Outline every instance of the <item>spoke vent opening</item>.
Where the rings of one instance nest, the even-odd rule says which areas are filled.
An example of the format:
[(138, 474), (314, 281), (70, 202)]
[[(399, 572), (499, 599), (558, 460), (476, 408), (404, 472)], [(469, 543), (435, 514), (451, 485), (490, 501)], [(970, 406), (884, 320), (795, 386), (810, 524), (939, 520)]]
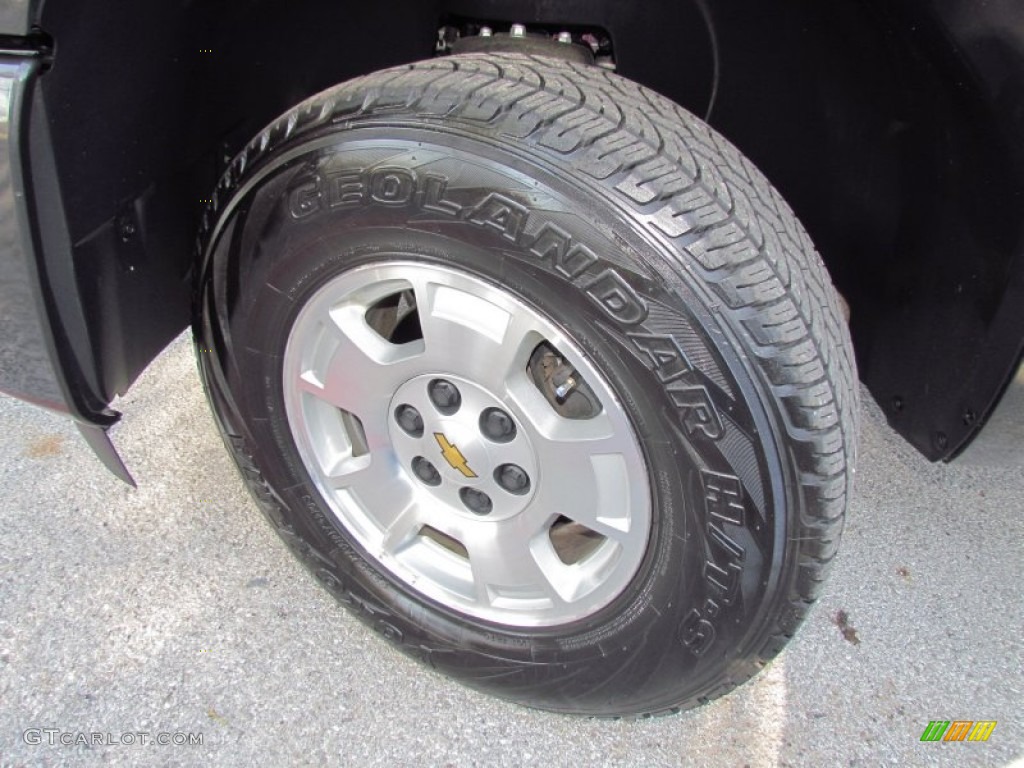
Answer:
[(448, 550), (464, 559), (468, 560), (469, 556), (468, 552), (464, 545), (456, 539), (428, 525), (424, 525), (419, 532), (420, 537), (433, 541)]
[(567, 565), (572, 565), (583, 561), (597, 550), (606, 539), (603, 535), (564, 516), (560, 516), (552, 525), (549, 531), (549, 536), (553, 547), (560, 560)]
[(423, 338), (415, 296), (411, 288), (391, 294), (377, 301), (367, 309), (365, 317), (368, 325), (385, 340), (395, 344), (403, 344)]
[(339, 409), (340, 414), (343, 427), (351, 445), (351, 457), (355, 458), (369, 454), (369, 449), (365, 429), (361, 420), (356, 414), (343, 409)]
[(602, 411), (602, 404), (585, 379), (561, 353), (549, 341), (544, 341), (535, 348), (530, 358), (526, 369), (534, 384), (555, 411), (564, 418), (582, 420), (594, 418)]

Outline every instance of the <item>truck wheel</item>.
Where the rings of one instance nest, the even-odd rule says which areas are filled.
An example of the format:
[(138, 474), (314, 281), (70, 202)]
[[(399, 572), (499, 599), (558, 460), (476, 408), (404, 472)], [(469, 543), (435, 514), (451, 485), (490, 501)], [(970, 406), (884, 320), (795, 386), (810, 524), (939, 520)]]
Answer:
[(217, 190), (202, 239), (194, 331), (207, 392), (232, 455), (269, 519), (321, 582), (364, 621), (408, 653), (474, 687), (535, 707), (597, 716), (671, 712), (708, 701), (751, 677), (784, 646), (818, 594), (838, 543), (849, 493), (856, 429), (857, 393), (850, 343), (830, 281), (808, 238), (776, 191), (724, 138), (666, 99), (603, 70), (542, 58), (503, 54), (454, 56), (383, 71), (329, 89), (280, 117), (238, 155)]

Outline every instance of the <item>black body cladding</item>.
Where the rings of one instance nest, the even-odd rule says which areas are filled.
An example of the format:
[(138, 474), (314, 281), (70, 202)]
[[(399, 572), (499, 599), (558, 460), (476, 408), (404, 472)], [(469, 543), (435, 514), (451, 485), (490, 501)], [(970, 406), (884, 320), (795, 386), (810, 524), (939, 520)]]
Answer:
[[(1024, 7), (1016, 0), (854, 0), (751, 3), (738, 0), (626, 3), (608, 1), (460, 0), (374, 4), (320, 0), (292, 5), (265, 1), (137, 3), (120, 0), (47, 0), (15, 3), (2, 21), (15, 48), (34, 24), (54, 41), (50, 66), (29, 83), (30, 117), (18, 136), (31, 178), (30, 203), (41, 295), (52, 297), (47, 305), (61, 388), (73, 394), (67, 409), (89, 424), (108, 424), (114, 416), (105, 407), (189, 321), (194, 239), (205, 202), (226, 162), (261, 127), (292, 104), (334, 83), (387, 66), (430, 57), (437, 26), (450, 17), (544, 26), (602, 26), (612, 37), (619, 74), (654, 88), (701, 116), (738, 145), (781, 190), (811, 234), (852, 313), (851, 325), (861, 374), (896, 428), (930, 459), (953, 457), (980, 428), (1020, 360), (1024, 307)], [(7, 372), (1, 372), (0, 387), (25, 396)]]

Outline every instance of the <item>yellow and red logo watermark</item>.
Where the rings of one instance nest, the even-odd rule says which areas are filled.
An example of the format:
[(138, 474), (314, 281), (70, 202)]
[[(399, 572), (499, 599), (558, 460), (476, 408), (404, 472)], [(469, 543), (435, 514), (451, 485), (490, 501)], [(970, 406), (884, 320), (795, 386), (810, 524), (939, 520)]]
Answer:
[(921, 741), (934, 742), (938, 741), (951, 742), (976, 741), (987, 741), (998, 721), (930, 721), (921, 737)]

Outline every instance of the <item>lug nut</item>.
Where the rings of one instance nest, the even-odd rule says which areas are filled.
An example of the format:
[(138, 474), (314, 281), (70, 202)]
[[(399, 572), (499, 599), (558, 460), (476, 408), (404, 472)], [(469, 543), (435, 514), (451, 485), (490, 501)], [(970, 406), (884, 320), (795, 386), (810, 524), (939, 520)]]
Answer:
[(484, 37), (492, 37), (493, 33), (492, 29), (488, 26), (482, 26), (479, 31), (479, 36)]
[(516, 23), (511, 25), (510, 32), (510, 37), (523, 38), (526, 34), (526, 29), (524, 25)]
[(422, 436), (424, 432), (424, 425), (422, 417), (416, 408), (407, 404), (401, 404), (395, 411), (395, 418), (400, 427), (408, 434), (413, 437), (418, 438)]
[(526, 472), (519, 466), (512, 464), (505, 464), (498, 467), (494, 473), (494, 477), (497, 483), (504, 489), (510, 493), (518, 495), (526, 494), (530, 488), (530, 479)]
[(421, 481), (430, 486), (438, 486), (441, 482), (441, 477), (435, 466), (428, 460), (422, 456), (418, 456), (412, 460), (412, 469), (414, 473)]
[(467, 487), (463, 487), (459, 493), (461, 499), (468, 509), (475, 514), (480, 515), (485, 515), (490, 513), (493, 508), (493, 504), (489, 496), (482, 492), (472, 488)]
[(515, 423), (507, 413), (497, 408), (487, 408), (482, 412), (479, 422), (480, 431), (490, 440), (501, 443), (507, 443), (514, 439), (516, 432)]
[(571, 43), (573, 42), (571, 33), (567, 31), (563, 31), (557, 34), (557, 42), (565, 44)]
[(441, 413), (445, 415), (450, 415), (455, 413), (461, 405), (461, 395), (454, 384), (444, 379), (433, 379), (428, 386), (428, 393), (431, 400)]

